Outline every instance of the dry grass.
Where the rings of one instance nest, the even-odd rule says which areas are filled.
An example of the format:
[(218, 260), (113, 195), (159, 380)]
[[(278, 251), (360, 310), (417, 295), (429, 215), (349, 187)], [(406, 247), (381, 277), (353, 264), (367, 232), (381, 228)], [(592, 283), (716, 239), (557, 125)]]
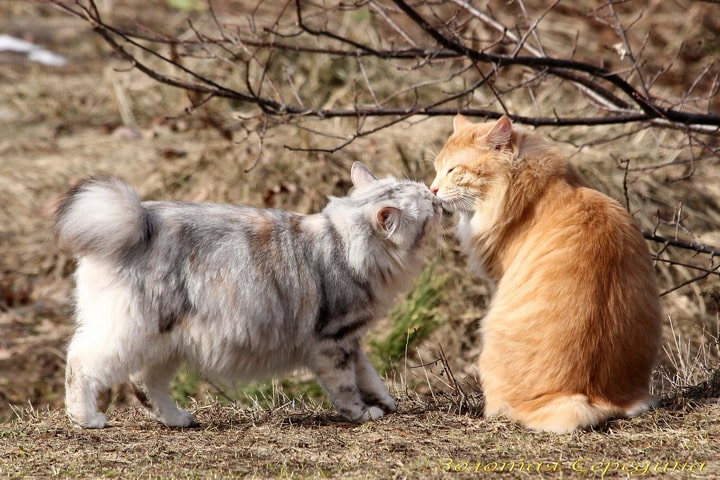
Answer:
[[(450, 132), (449, 118), (396, 126), (374, 137), (359, 140), (337, 154), (291, 152), (283, 145), (312, 146), (321, 142), (309, 132), (277, 127), (261, 146), (256, 137), (225, 128), (234, 124), (235, 107), (218, 102), (209, 104), (192, 116), (172, 118), (190, 104), (184, 93), (159, 86), (136, 71), (126, 71), (89, 30), (43, 6), (22, 2), (0, 4), (0, 31), (35, 40), (71, 58), (70, 66), (54, 70), (18, 61), (0, 68), (0, 353), (0, 419), (0, 473), (0, 477), (123, 477), (212, 478), (216, 477), (471, 478), (484, 472), (446, 472), (447, 461), (462, 471), (495, 462), (559, 462), (559, 474), (543, 463), (545, 477), (574, 476), (573, 461), (587, 458), (596, 463), (615, 462), (630, 469), (630, 462), (708, 462), (703, 471), (668, 471), (671, 478), (708, 478), (719, 475), (720, 427), (718, 360), (720, 356), (720, 286), (707, 279), (662, 297), (667, 315), (665, 351), (656, 375), (655, 393), (663, 397), (662, 408), (638, 419), (615, 421), (602, 430), (563, 436), (529, 433), (508, 422), (481, 419), (473, 366), (480, 349), (476, 328), (489, 302), (487, 287), (469, 277), (450, 232), (438, 241), (435, 277), (444, 279), (439, 304), (431, 312), (441, 325), (406, 351), (387, 373), (402, 402), (400, 413), (369, 425), (357, 426), (336, 421), (322, 401), (309, 396), (294, 383), (239, 389), (209, 386), (183, 376), (177, 385), (200, 399), (191, 405), (204, 427), (174, 431), (151, 422), (119, 396), (110, 415), (114, 428), (93, 433), (72, 428), (61, 413), (64, 346), (70, 331), (72, 262), (53, 248), (48, 229), (51, 204), (75, 179), (98, 171), (121, 175), (136, 185), (146, 198), (234, 202), (312, 212), (322, 207), (328, 194), (343, 194), (348, 188), (348, 168), (353, 160), (362, 159), (379, 172), (429, 181), (433, 176), (430, 160)], [(680, 229), (707, 243), (720, 245), (720, 171), (717, 158), (697, 163), (694, 176), (682, 180), (688, 165), (680, 162), (655, 171), (642, 168), (675, 161), (682, 132), (644, 131), (613, 141), (631, 127), (543, 130), (560, 143), (597, 187), (622, 201), (624, 197), (622, 157), (632, 162), (627, 178), (629, 206), (646, 228)], [(568, 101), (566, 88), (538, 90), (531, 100), (523, 90), (508, 96), (509, 105), (520, 113)], [(656, 271), (663, 291), (694, 276), (693, 271), (659, 262)], [(149, 10), (147, 20), (179, 30), (183, 15), (158, 8)], [(332, 65), (308, 66), (307, 88), (322, 91), (322, 72), (332, 71)], [(560, 54), (569, 30), (560, 22), (555, 30), (542, 33)], [(399, 73), (388, 69), (369, 73), (395, 89)], [(659, 18), (668, 32), (682, 16), (668, 6)], [(385, 340), (392, 329), (391, 318), (381, 321), (371, 339)], [(348, 121), (334, 120), (322, 123), (323, 130), (348, 129)], [(537, 471), (517, 468), (507, 476), (523, 478), (538, 477)], [(118, 15), (139, 4), (131, 0), (116, 3)], [(423, 308), (409, 299), (397, 315)], [(697, 262), (696, 258), (673, 251), (674, 260)], [(631, 474), (613, 469), (607, 475), (625, 477)], [(215, 399), (223, 393), (242, 403)], [(687, 71), (696, 68), (683, 58)], [(677, 82), (688, 81), (678, 71)]]
[(506, 422), (458, 414), (453, 403), (444, 400), (437, 403), (405, 398), (399, 413), (373, 423), (358, 426), (337, 421), (330, 413), (307, 404), (289, 404), (262, 410), (217, 405), (196, 405), (194, 410), (203, 427), (176, 431), (150, 422), (138, 409), (125, 409), (111, 413), (112, 427), (101, 431), (89, 431), (73, 428), (58, 410), (20, 412), (18, 421), (0, 426), (0, 476), (10, 477), (230, 478), (475, 478), (503, 469), (513, 478), (539, 478), (538, 469), (549, 478), (576, 476), (583, 469), (588, 478), (599, 478), (606, 468), (608, 477), (623, 477), (634, 471), (636, 476), (672, 478), (712, 478), (720, 474), (717, 439), (720, 434), (720, 407), (711, 404), (675, 411), (661, 411), (636, 419), (615, 421), (602, 430), (562, 436), (529, 432)]

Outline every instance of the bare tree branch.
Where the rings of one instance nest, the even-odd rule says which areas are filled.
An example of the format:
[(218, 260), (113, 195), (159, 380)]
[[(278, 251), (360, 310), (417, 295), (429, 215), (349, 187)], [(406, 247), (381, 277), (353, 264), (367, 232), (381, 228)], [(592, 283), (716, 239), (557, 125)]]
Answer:
[[(699, 131), (716, 131), (720, 124), (720, 114), (687, 112), (660, 106), (645, 94), (640, 92), (616, 74), (597, 66), (574, 60), (536, 56), (502, 55), (477, 51), (441, 33), (404, 0), (394, 0), (395, 4), (414, 22), (439, 44), (441, 48), (419, 48), (380, 50), (325, 29), (317, 29), (310, 26), (304, 20), (301, 0), (294, 2), (300, 30), (314, 36), (326, 38), (348, 48), (322, 48), (272, 41), (243, 40), (239, 43), (263, 49), (276, 49), (312, 54), (347, 56), (369, 56), (381, 59), (433, 59), (464, 58), (476, 62), (492, 64), (498, 69), (515, 65), (527, 67), (571, 81), (587, 91), (593, 92), (602, 103), (612, 107), (613, 114), (595, 117), (531, 117), (515, 115), (514, 121), (535, 126), (595, 125), (640, 122), (674, 123), (698, 127)], [(296, 114), (323, 118), (361, 115), (365, 117), (372, 116), (407, 115), (406, 109), (369, 108), (344, 110), (301, 107), (279, 102), (258, 94), (248, 93), (229, 88), (182, 66), (177, 62), (140, 43), (141, 39), (156, 43), (168, 43), (169, 39), (156, 36), (139, 35), (110, 25), (102, 20), (92, 0), (88, 6), (77, 0), (79, 10), (73, 9), (61, 0), (50, 0), (62, 9), (85, 20), (99, 33), (118, 55), (129, 61), (132, 65), (158, 81), (173, 86), (209, 94), (221, 98), (235, 98), (253, 103), (269, 114)], [(162, 60), (195, 80), (189, 81), (161, 74), (141, 61), (117, 41), (116, 37), (133, 46)], [(469, 115), (486, 115), (487, 110), (463, 108), (452, 111), (419, 106), (414, 114), (431, 115), (446, 115), (459, 112)], [(608, 82), (627, 96), (640, 110), (631, 109), (630, 105), (602, 86), (601, 82)], [(217, 45), (228, 40), (213, 40), (202, 38), (197, 42)], [(578, 74), (589, 74), (588, 79)], [(537, 55), (539, 50), (531, 50)], [(461, 6), (465, 3), (457, 0)]]
[(431, 24), (403, 0), (393, 0), (400, 8), (430, 36), (445, 48), (462, 54), (472, 60), (487, 63), (495, 63), (499, 66), (514, 65), (521, 65), (537, 69), (545, 68), (574, 70), (590, 74), (594, 77), (608, 81), (617, 87), (635, 102), (647, 116), (644, 120), (657, 118), (679, 123), (690, 124), (697, 123), (705, 125), (720, 126), (720, 115), (712, 114), (697, 114), (682, 112), (663, 108), (652, 103), (650, 99), (638, 91), (619, 76), (604, 69), (593, 65), (578, 61), (545, 57), (506, 56), (486, 53), (474, 50), (456, 42), (437, 31)]
[[(560, 55), (543, 43), (548, 37), (541, 28), (544, 20), (566, 5), (556, 2), (531, 13), (523, 1), (516, 3), (515, 17), (527, 22), (521, 27), (463, 0), (440, 2), (407, 0), (319, 3), (302, 0), (283, 0), (266, 20), (256, 17), (260, 2), (243, 22), (246, 28), (229, 21), (209, 5), (208, 22), (188, 21), (188, 34), (180, 37), (143, 27), (128, 28), (102, 17), (93, 0), (47, 0), (64, 11), (86, 22), (107, 43), (117, 56), (159, 83), (194, 92), (192, 105), (183, 109), (186, 116), (216, 99), (231, 99), (241, 106), (239, 130), (245, 130), (245, 139), (258, 137), (262, 151), (264, 135), (277, 125), (287, 124), (330, 142), (322, 147), (287, 144), (289, 150), (335, 153), (357, 140), (401, 123), (409, 124), (433, 116), (466, 115), (493, 119), (506, 114), (515, 122), (537, 127), (608, 126), (633, 125), (625, 128), (609, 128), (601, 135), (575, 143), (578, 151), (643, 134), (659, 136), (658, 132), (671, 132), (679, 155), (638, 164), (623, 158), (623, 192), (628, 210), (632, 202), (631, 176), (664, 168), (684, 167), (666, 176), (672, 181), (689, 181), (701, 163), (720, 160), (720, 118), (713, 106), (720, 94), (720, 74), (714, 64), (703, 65), (680, 93), (664, 90), (661, 84), (672, 71), (672, 62), (649, 71), (646, 48), (650, 35), (630, 35), (647, 14), (648, 5), (627, 15), (617, 3), (609, 1), (587, 14), (614, 33), (620, 50), (628, 57), (613, 67), (599, 61), (578, 59), (579, 33)], [(719, 249), (679, 238), (673, 231), (664, 235), (645, 231), (645, 239), (676, 250), (718, 257)], [(343, 65), (326, 73), (332, 77), (345, 68), (342, 86), (325, 92), (305, 89), (304, 77), (320, 75), (317, 65)], [(339, 25), (352, 16), (370, 19), (367, 23), (373, 34), (354, 36)], [(345, 130), (329, 132), (309, 122), (345, 117)], [(573, 99), (569, 107), (547, 103), (556, 90)], [(376, 72), (388, 70), (394, 76), (389, 80), (378, 77)], [(218, 75), (217, 64), (234, 75)], [(674, 54), (677, 62), (683, 52), (683, 45)]]
[(657, 235), (650, 232), (642, 232), (645, 239), (660, 243), (666, 246), (671, 246), (693, 251), (699, 253), (704, 253), (714, 257), (720, 255), (720, 248), (705, 245), (693, 242), (687, 242), (675, 239), (672, 239)]

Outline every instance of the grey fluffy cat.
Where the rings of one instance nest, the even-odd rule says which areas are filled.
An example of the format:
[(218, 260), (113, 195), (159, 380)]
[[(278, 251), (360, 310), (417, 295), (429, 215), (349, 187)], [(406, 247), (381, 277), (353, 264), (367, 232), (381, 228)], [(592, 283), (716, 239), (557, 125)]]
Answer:
[(332, 198), (321, 214), (303, 215), (279, 210), (204, 203), (141, 201), (133, 187), (115, 178), (93, 177), (72, 188), (57, 206), (55, 231), (59, 244), (79, 258), (76, 276), (76, 330), (68, 348), (66, 378), (66, 409), (71, 420), (84, 428), (103, 428), (108, 418), (96, 410), (97, 393), (128, 379), (151, 416), (165, 425), (183, 427), (195, 424), (194, 415), (178, 408), (170, 398), (169, 384), (180, 362), (186, 361), (207, 376), (231, 380), (262, 378), (305, 366), (313, 372), (337, 410), (349, 421), (360, 422), (376, 419), (396, 409), (396, 403), (359, 346), (360, 338), (373, 319), (382, 316), (421, 268), (424, 242), (440, 222), (441, 204), (425, 185), (407, 180), (377, 179), (363, 164), (355, 162), (350, 173), (355, 188), (348, 197)]

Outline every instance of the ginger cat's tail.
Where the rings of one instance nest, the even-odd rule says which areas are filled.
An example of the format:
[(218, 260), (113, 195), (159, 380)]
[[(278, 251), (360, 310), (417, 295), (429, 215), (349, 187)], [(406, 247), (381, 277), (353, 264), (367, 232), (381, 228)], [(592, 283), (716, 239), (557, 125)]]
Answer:
[(556, 394), (547, 396), (517, 405), (513, 410), (513, 417), (525, 426), (533, 430), (561, 433), (568, 433), (578, 429), (585, 429), (605, 422), (613, 418), (632, 417), (640, 414), (654, 407), (655, 401), (650, 397), (636, 402), (626, 408), (608, 404), (603, 405), (592, 402), (585, 394)]

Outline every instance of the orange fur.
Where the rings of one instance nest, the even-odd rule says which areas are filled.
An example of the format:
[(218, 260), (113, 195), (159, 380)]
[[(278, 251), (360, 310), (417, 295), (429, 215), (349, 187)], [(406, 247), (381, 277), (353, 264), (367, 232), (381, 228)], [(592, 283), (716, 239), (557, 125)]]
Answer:
[(506, 117), (491, 123), (473, 124), (459, 115), (455, 121), (455, 130), (435, 161), (437, 175), (431, 187), (447, 208), (459, 212), (458, 235), (472, 272), (487, 278), (494, 287), (494, 297), (481, 328), (483, 347), (479, 362), (488, 416), (504, 414), (532, 429), (561, 432), (594, 426), (614, 417), (635, 415), (653, 406), (648, 390), (651, 373), (658, 351), (662, 315), (648, 248), (636, 223), (618, 202), (588, 187), (559, 151), (533, 133), (514, 128)]

